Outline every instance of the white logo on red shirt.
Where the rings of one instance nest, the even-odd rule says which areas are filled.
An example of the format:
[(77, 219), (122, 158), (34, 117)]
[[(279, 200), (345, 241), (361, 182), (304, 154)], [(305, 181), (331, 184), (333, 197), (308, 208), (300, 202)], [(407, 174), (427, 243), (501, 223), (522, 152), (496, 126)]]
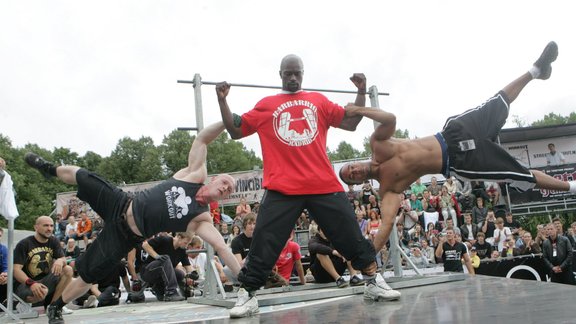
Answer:
[(284, 103), (277, 108), (273, 115), (274, 130), (278, 139), (289, 146), (304, 146), (312, 143), (318, 134), (318, 128), (317, 107), (312, 103), (306, 100), (291, 100)]

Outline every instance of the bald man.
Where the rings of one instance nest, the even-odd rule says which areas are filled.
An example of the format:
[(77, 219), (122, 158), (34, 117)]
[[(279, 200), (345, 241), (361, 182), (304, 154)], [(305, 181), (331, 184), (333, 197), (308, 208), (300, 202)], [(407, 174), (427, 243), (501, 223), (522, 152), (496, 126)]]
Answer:
[[(161, 232), (194, 232), (211, 245), (235, 275), (239, 272), (240, 266), (221, 236), (213, 225), (208, 206), (210, 202), (226, 198), (235, 188), (234, 178), (226, 174), (218, 175), (209, 184), (203, 185), (208, 178), (206, 163), (207, 147), (224, 129), (223, 123), (219, 122), (205, 128), (199, 132), (191, 147), (188, 158), (188, 166), (175, 173), (170, 179), (163, 181), (154, 187), (137, 193), (133, 196), (114, 186), (96, 174), (75, 166), (57, 166), (32, 153), (26, 154), (25, 161), (32, 167), (37, 169), (48, 178), (54, 176), (65, 183), (78, 186), (77, 197), (90, 204), (91, 208), (100, 215), (105, 222), (103, 230), (87, 250), (76, 262), (76, 268), (79, 275), (64, 292), (61, 297), (48, 307), (49, 318), (61, 319), (61, 309), (67, 303), (81, 296), (95, 283), (107, 277), (134, 246), (145, 239)], [(167, 291), (164, 296), (165, 301), (176, 301), (184, 299), (177, 291)], [(168, 256), (157, 255), (158, 259)]]
[[(320, 93), (301, 91), (304, 69), (302, 60), (297, 55), (288, 55), (282, 59), (279, 74), (282, 81), (282, 93), (261, 99), (254, 108), (241, 116), (231, 113), (226, 100), (231, 85), (223, 81), (215, 86), (222, 117), (227, 130), (234, 140), (258, 133), (262, 148), (264, 164), (264, 186), (267, 190), (261, 203), (251, 248), (239, 277), (241, 284), (236, 305), (230, 312), (230, 317), (243, 317), (252, 315), (259, 311), (255, 293), (265, 282), (303, 210), (307, 209), (337, 250), (359, 270), (367, 281), (364, 297), (372, 299), (398, 299), (401, 293), (392, 290), (383, 280), (376, 282), (376, 271), (375, 252), (370, 242), (364, 239), (355, 219), (354, 212), (326, 154), (327, 133), (330, 126), (353, 131), (363, 117), (347, 117), (343, 107), (333, 103)], [(355, 74), (350, 78), (358, 89), (355, 104), (361, 106), (365, 105), (366, 80), (363, 74)]]
[(528, 170), (494, 141), (504, 124), (509, 113), (509, 106), (517, 97), (526, 85), (534, 79), (549, 79), (552, 70), (551, 63), (556, 59), (558, 52), (556, 43), (550, 42), (532, 68), (506, 86), (493, 97), (480, 106), (448, 119), (443, 130), (435, 135), (411, 140), (394, 139), (396, 120), (394, 115), (379, 109), (359, 107), (352, 105), (346, 106), (346, 114), (352, 116), (365, 116), (380, 123), (370, 138), (372, 157), (370, 162), (354, 162), (345, 164), (340, 171), (340, 177), (346, 184), (357, 184), (367, 179), (374, 179), (380, 182), (380, 194), (383, 213), (382, 222), (374, 243), (377, 250), (387, 242), (400, 203), (399, 194), (408, 188), (416, 180), (423, 175), (442, 173), (446, 178), (454, 176), (463, 180), (489, 180), (507, 182), (513, 187), (523, 190), (534, 188), (576, 192), (576, 181), (565, 182), (554, 178), (538, 170)]
[(19, 241), (14, 250), (14, 269), (13, 274), (17, 284), (15, 287), (15, 294), (28, 303), (36, 303), (45, 301), (45, 304), (56, 301), (61, 295), (66, 286), (71, 282), (73, 275), (73, 269), (67, 263), (59, 241), (53, 234), (54, 228), (54, 222), (49, 216), (41, 216), (36, 219), (34, 227), (35, 231), (34, 235), (30, 236)]

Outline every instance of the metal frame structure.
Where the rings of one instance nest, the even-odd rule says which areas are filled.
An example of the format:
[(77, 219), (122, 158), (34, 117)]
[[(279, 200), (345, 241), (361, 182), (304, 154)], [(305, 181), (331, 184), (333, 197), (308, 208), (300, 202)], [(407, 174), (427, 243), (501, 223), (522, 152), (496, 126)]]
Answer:
[[(279, 288), (262, 289), (258, 290), (259, 298), (259, 305), (263, 306), (307, 300), (321, 299), (362, 293), (365, 287), (351, 287), (343, 289), (334, 289), (334, 284), (316, 284), (303, 286), (290, 286)], [(434, 284), (465, 279), (465, 274), (445, 274), (429, 276), (424, 276), (400, 247), (398, 243), (398, 237), (396, 231), (392, 230), (390, 241), (390, 252), (394, 268), (395, 278), (389, 278), (389, 285), (394, 288), (400, 288)], [(205, 295), (201, 298), (189, 298), (188, 302), (193, 303), (227, 307), (234, 307), (236, 293), (225, 293), (214, 263), (212, 246), (207, 245), (207, 263), (205, 287)], [(195, 96), (196, 127), (180, 127), (179, 130), (194, 130), (199, 131), (203, 129), (203, 113), (201, 91), (201, 85), (216, 85), (218, 82), (202, 81), (200, 74), (195, 74), (193, 81), (178, 80), (177, 83), (193, 84)], [(390, 94), (378, 92), (377, 86), (370, 86), (368, 92), (370, 99), (371, 107), (380, 108), (378, 96)], [(401, 257), (405, 258), (408, 264), (413, 268), (417, 275), (413, 277), (404, 277), (402, 272)], [(231, 86), (240, 87), (274, 89), (282, 89), (278, 86), (271, 86), (236, 83), (230, 83)], [(356, 91), (323, 89), (302, 88), (308, 91), (344, 93), (356, 94)], [(374, 122), (374, 129), (378, 126), (378, 122)], [(324, 288), (321, 292), (318, 288)], [(385, 266), (381, 271), (384, 272)]]

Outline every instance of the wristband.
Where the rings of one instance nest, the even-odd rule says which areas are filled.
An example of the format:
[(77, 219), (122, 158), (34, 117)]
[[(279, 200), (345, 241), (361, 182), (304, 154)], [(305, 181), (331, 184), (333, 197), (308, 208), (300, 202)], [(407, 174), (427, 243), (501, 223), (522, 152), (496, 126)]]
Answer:
[(33, 279), (29, 278), (25, 281), (26, 286), (30, 286), (29, 287), (36, 283)]

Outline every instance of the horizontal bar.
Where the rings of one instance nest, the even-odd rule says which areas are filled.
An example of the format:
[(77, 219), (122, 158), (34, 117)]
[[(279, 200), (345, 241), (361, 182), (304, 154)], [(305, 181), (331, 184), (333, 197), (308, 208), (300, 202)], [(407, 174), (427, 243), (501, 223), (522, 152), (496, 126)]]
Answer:
[[(356, 94), (358, 91), (342, 90), (321, 89), (311, 88), (304, 88), (301, 90), (320, 92), (346, 93)], [(230, 83), (228, 83), (232, 86), (243, 87), (258, 88), (281, 89), (283, 88), (279, 86), (253, 85), (253, 84)], [(221, 82), (203, 81), (201, 80), (202, 84), (211, 85), (215, 85)], [(177, 83), (192, 84), (196, 83), (193, 81), (181, 80), (177, 80)], [(378, 95), (383, 95), (388, 97), (389, 93), (378, 92)]]
[(198, 131), (198, 128), (196, 127), (178, 127), (177, 130), (182, 131)]

